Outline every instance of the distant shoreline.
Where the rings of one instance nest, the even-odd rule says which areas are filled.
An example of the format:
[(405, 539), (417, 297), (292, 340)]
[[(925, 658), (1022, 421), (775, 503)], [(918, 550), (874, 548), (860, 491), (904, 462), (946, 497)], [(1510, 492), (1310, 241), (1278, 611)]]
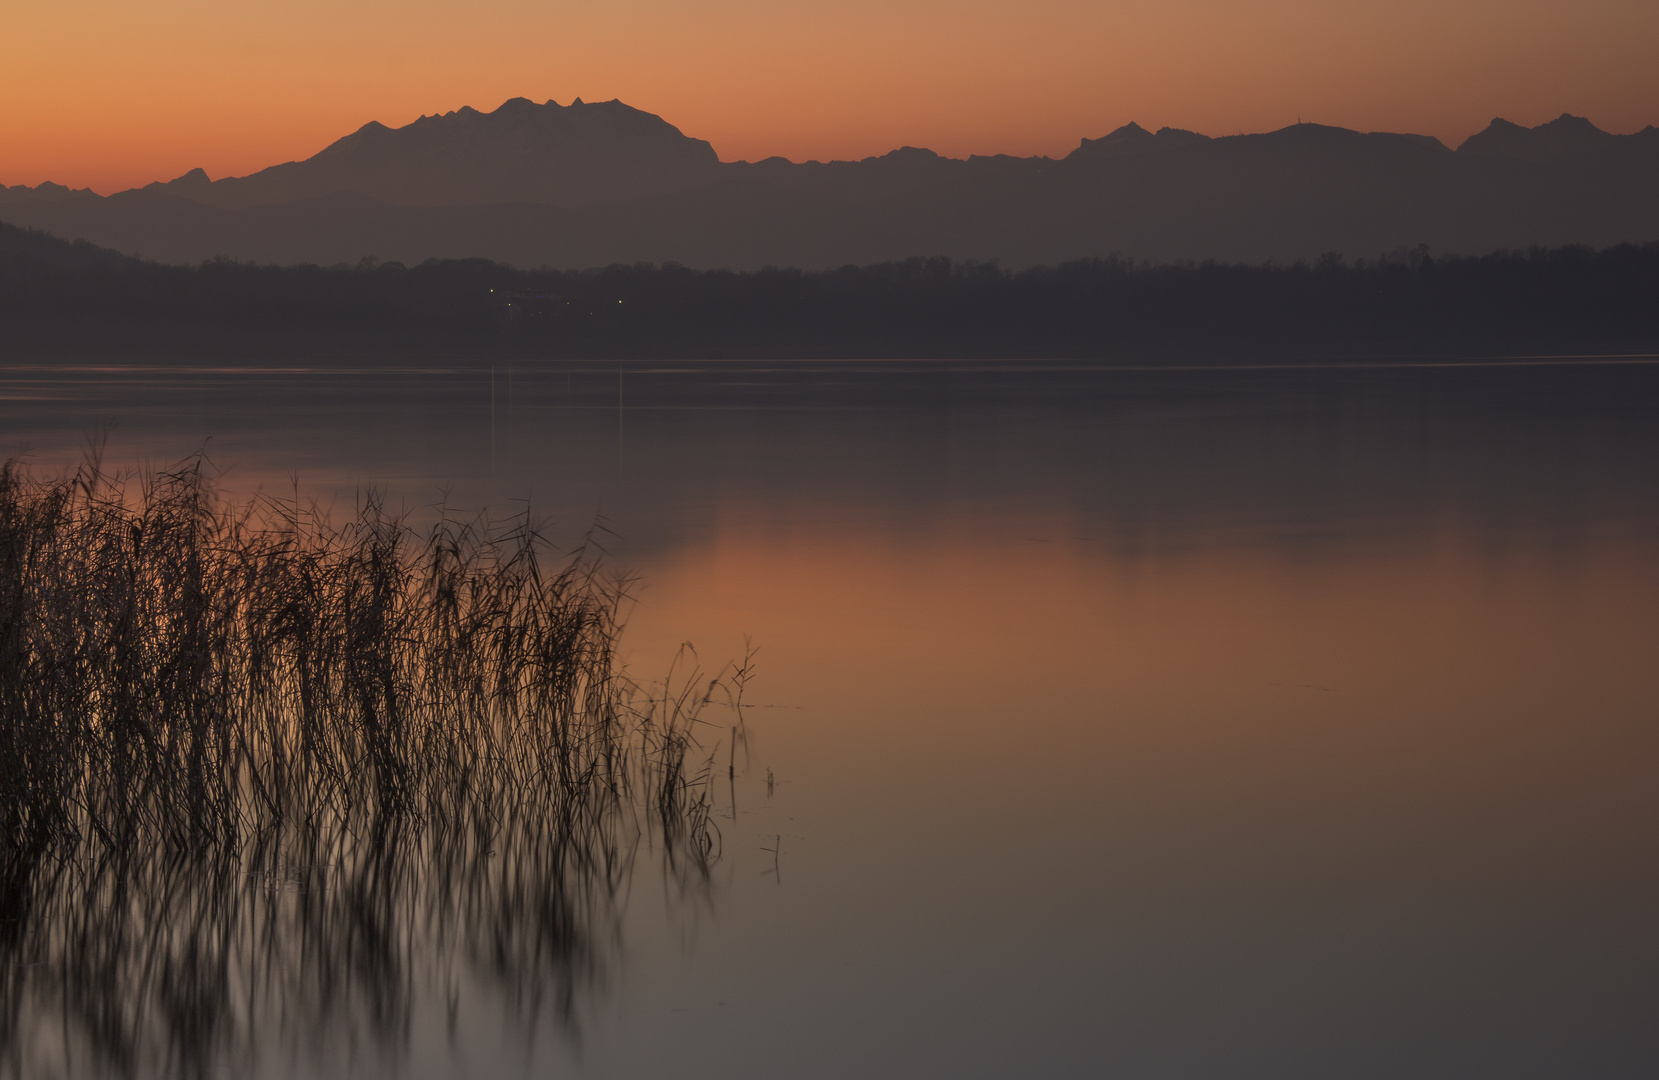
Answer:
[(1574, 358), (1620, 363), (1659, 356), (1659, 244), (1536, 249), (1477, 257), (1434, 257), (1421, 248), (1351, 263), (1336, 255), (1286, 266), (1209, 263), (1139, 264), (1114, 258), (1017, 271), (935, 257), (816, 272), (783, 269), (737, 272), (643, 264), (582, 271), (524, 271), (482, 260), (278, 267), (217, 260), (191, 267), (166, 266), (0, 224), (0, 365), (71, 360), (119, 363), (341, 364), (561, 360), (832, 360), (1089, 361), (1165, 368), (1262, 365), (1541, 362)]

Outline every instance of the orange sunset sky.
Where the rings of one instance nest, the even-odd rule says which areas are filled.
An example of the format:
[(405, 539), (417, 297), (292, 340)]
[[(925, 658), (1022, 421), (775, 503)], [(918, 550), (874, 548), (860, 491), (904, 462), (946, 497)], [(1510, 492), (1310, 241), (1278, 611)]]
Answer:
[(712, 143), (722, 158), (858, 158), (910, 143), (956, 156), (974, 153), (1060, 154), (1129, 120), (1222, 134), (1273, 129), (1302, 119), (1363, 129), (1423, 132), (1454, 145), (1498, 115), (1530, 126), (1569, 110), (1619, 133), (1659, 122), (1659, 3), (1651, 0), (1009, 0), (485, 0), (469, 3), (422, 0), (5, 0), (0, 27), (0, 184), (56, 182), (108, 192), (204, 167), (216, 179), (307, 156), (372, 118), (394, 126), (466, 104), (489, 111), (508, 97), (622, 99)]

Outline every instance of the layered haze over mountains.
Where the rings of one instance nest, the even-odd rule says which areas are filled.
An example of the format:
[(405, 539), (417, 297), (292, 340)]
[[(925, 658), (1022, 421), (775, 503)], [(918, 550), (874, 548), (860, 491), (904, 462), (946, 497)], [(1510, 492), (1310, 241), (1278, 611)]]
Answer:
[(0, 188), (0, 220), (166, 262), (193, 263), (216, 257), (285, 264), (482, 257), (523, 267), (573, 268), (640, 261), (742, 269), (771, 265), (819, 268), (935, 254), (1020, 267), (1115, 254), (1138, 260), (1288, 261), (1337, 251), (1353, 258), (1426, 245), (1435, 252), (1470, 254), (1532, 246), (1659, 240), (1659, 128), (1616, 136), (1570, 114), (1532, 129), (1498, 120), (1454, 149), (1429, 136), (1354, 131), (1304, 122), (1269, 133), (1217, 137), (1168, 128), (1152, 132), (1132, 123), (1082, 143), (1065, 158), (986, 156), (952, 159), (910, 146), (857, 162), (721, 162), (710, 143), (687, 136), (665, 120), (615, 101), (562, 105), (515, 98), (489, 113), (464, 108), (394, 129), (372, 122), (304, 161), (283, 163), (246, 177), (211, 179), (202, 171), (105, 197), (56, 185)]

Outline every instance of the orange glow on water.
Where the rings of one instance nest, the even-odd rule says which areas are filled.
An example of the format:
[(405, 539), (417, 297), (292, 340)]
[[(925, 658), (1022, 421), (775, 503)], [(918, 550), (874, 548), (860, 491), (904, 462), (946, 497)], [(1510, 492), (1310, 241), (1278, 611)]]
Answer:
[(0, 46), (0, 183), (60, 182), (108, 192), (204, 167), (216, 178), (310, 155), (372, 118), (394, 126), (466, 104), (490, 110), (508, 97), (622, 99), (711, 142), (724, 159), (862, 157), (911, 143), (950, 153), (1060, 154), (1129, 120), (1222, 134), (1278, 128), (1300, 118), (1364, 129), (1410, 130), (1458, 142), (1497, 115), (1532, 125), (1569, 110), (1612, 131), (1630, 131), (1659, 120), (1659, 69), (1647, 54), (1659, 34), (1659, 7), (1636, 0), (1601, 0), (1581, 5), (1483, 0), (1458, 4), (1261, 0), (1255, 3), (1041, 0), (1019, 6), (931, 1), (764, 4), (743, 0), (674, 4), (659, 0), (574, 8), (513, 0), (467, 5), (376, 0), (345, 6), (313, 0), (231, 5), (185, 0), (135, 5), (108, 0), (68, 0), (11, 9)]
[(1649, 718), (1655, 685), (1645, 651), (1655, 637), (1659, 579), (1643, 544), (1611, 540), (1564, 558), (1532, 546), (1499, 556), (1452, 532), (1409, 549), (1297, 559), (1276, 548), (1203, 543), (1186, 552), (1124, 555), (1062, 518), (1014, 523), (964, 516), (924, 540), (824, 514), (781, 522), (751, 515), (730, 520), (709, 545), (679, 552), (671, 564), (652, 568), (628, 637), (635, 661), (669, 655), (686, 627), (699, 627), (704, 660), (740, 655), (745, 633), (761, 647), (754, 712), (765, 764), (786, 760), (802, 786), (834, 793), (839, 814), (867, 799), (879, 808), (899, 789), (956, 819), (953, 832), (996, 827), (987, 817), (1041, 821), (1078, 844), (1208, 844), (1225, 835), (1289, 858), (1299, 843), (1342, 854), (1347, 873), (1430, 877), (1546, 857), (1554, 873), (1576, 872), (1616, 847), (1644, 846), (1652, 799), (1642, 775), (1656, 748)]

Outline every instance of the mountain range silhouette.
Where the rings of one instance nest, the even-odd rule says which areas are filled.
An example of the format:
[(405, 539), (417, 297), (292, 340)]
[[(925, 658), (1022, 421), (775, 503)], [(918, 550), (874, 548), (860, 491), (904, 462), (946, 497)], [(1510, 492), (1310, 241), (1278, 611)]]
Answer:
[(833, 267), (933, 254), (1018, 267), (1115, 254), (1146, 260), (1288, 261), (1334, 251), (1357, 257), (1427, 244), (1434, 251), (1470, 254), (1537, 245), (1602, 245), (1659, 238), (1659, 128), (1618, 136), (1570, 114), (1530, 129), (1498, 118), (1453, 150), (1430, 136), (1349, 130), (1305, 122), (1267, 133), (1212, 138), (1192, 131), (1127, 124), (1058, 158), (986, 156), (952, 159), (913, 146), (859, 161), (720, 162), (713, 146), (621, 101), (561, 105), (514, 98), (488, 114), (467, 107), (393, 129), (372, 121), (304, 161), (283, 163), (245, 177), (211, 180), (203, 170), (106, 197), (53, 184), (0, 189), (0, 220), (166, 262), (192, 263), (215, 257), (282, 264), (481, 257), (526, 267), (673, 261), (696, 267)]

